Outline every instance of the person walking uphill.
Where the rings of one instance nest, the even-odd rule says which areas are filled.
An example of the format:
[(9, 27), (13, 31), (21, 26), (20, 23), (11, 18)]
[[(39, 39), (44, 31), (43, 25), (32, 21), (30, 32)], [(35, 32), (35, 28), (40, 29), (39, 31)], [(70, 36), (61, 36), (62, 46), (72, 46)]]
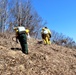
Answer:
[(25, 27), (21, 26), (17, 27), (14, 28), (14, 29), (16, 33), (16, 42), (18, 42), (18, 40), (19, 40), (22, 50), (23, 53), (28, 54), (28, 48), (27, 41), (27, 37), (25, 31), (26, 30)]
[(50, 37), (51, 39), (51, 32), (47, 27), (43, 27), (41, 32), (41, 36), (43, 40), (44, 44), (51, 44)]

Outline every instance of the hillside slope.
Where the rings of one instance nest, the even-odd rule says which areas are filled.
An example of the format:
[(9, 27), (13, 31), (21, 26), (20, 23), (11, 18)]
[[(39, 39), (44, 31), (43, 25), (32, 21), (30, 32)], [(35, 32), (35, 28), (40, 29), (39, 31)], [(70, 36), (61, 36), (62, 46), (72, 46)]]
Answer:
[(1, 36), (0, 37), (0, 75), (76, 75), (76, 49), (71, 49), (60, 46), (58, 46), (54, 44), (48, 45), (38, 44), (37, 40), (30, 38), (32, 39), (28, 40), (28, 42), (29, 54), (27, 55), (23, 54), (20, 47), (19, 43), (17, 44), (8, 37), (8, 38)]

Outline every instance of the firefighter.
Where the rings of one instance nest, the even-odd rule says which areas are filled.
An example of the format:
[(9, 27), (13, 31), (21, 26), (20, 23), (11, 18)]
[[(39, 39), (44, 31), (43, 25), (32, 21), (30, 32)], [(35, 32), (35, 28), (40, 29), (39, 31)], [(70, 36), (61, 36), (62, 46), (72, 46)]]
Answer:
[(41, 36), (44, 44), (51, 44), (50, 37), (51, 39), (51, 32), (47, 27), (43, 27), (41, 31)]
[(16, 42), (18, 42), (18, 40), (19, 40), (22, 50), (23, 53), (28, 54), (28, 49), (27, 40), (26, 31), (25, 27), (21, 26), (17, 27), (14, 28), (14, 29), (16, 33)]

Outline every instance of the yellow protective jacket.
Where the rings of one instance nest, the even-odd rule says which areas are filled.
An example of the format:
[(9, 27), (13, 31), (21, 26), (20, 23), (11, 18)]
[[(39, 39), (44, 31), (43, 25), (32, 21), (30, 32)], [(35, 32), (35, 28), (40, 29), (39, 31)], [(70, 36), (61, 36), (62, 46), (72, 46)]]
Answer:
[(27, 36), (30, 31), (29, 30), (29, 29), (26, 29), (25, 32)]
[[(18, 29), (16, 29), (18, 28), (14, 29), (16, 33), (16, 37), (18, 37)], [(29, 29), (26, 29), (25, 32), (26, 35), (28, 35), (29, 31)]]
[(42, 38), (45, 34), (44, 33), (45, 29), (48, 33), (46, 34), (49, 35), (50, 39), (51, 37), (51, 31), (47, 28), (42, 28), (41, 35), (43, 35)]

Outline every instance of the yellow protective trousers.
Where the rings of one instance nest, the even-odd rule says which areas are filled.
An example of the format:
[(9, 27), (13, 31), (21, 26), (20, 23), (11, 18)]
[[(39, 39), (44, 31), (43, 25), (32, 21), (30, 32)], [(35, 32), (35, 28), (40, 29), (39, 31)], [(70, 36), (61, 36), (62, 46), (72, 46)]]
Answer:
[(44, 45), (45, 44), (51, 44), (50, 38), (49, 34), (43, 34), (42, 37)]

